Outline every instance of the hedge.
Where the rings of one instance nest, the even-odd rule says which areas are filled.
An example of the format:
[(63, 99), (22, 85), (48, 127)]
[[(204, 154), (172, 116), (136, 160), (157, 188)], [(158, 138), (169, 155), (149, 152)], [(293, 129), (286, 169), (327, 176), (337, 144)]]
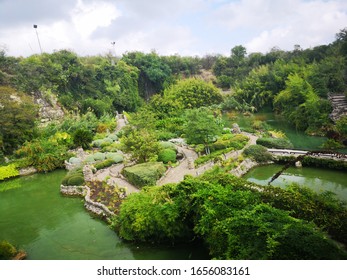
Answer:
[(122, 172), (124, 176), (128, 179), (130, 183), (138, 187), (149, 186), (153, 186), (155, 185), (157, 180), (163, 175), (166, 169), (165, 168), (163, 163), (161, 162), (151, 162), (147, 163), (144, 163), (125, 168), (124, 168)]
[(291, 149), (294, 147), (292, 143), (287, 139), (281, 138), (273, 138), (265, 137), (263, 138), (258, 138), (256, 142), (259, 145), (261, 145), (268, 148), (285, 149)]
[(107, 159), (101, 162), (97, 162), (99, 163), (94, 164), (94, 167), (98, 170), (103, 169), (109, 167), (115, 163), (112, 159)]
[(260, 145), (252, 145), (248, 147), (243, 151), (243, 153), (244, 155), (253, 159), (258, 162), (267, 162), (272, 160), (273, 159), (272, 155), (268, 152), (266, 148)]

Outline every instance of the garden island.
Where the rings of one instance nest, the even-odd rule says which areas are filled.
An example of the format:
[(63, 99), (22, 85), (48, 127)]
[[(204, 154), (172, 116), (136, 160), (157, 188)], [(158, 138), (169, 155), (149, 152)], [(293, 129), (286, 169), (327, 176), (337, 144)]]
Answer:
[(305, 49), (296, 46), (292, 52), (274, 48), (268, 53), (250, 53), (241, 45), (233, 47), (229, 56), (207, 55), (203, 57), (161, 56), (156, 53), (129, 52), (117, 58), (111, 55), (81, 57), (70, 51), (64, 50), (27, 57), (11, 57), (0, 51), (0, 259), (181, 259), (346, 259), (347, 227), (347, 105), (346, 88), (347, 29), (342, 29), (331, 44)]

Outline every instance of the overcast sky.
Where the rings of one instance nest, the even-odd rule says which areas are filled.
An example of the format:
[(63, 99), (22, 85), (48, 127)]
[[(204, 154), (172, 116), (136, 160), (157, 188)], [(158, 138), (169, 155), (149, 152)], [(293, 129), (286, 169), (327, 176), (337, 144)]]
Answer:
[[(231, 48), (237, 45), (245, 46), (248, 52), (267, 52), (274, 46), (284, 50), (292, 50), (294, 45), (299, 44), (303, 49), (330, 43), (335, 40), (335, 34), (347, 26), (347, 0), (341, 0), (57, 0), (0, 0), (0, 47), (6, 50), (7, 55), (20, 56), (28, 56), (40, 52), (39, 46), (33, 24), (39, 25), (37, 29), (43, 52), (51, 52), (62, 49), (69, 49), (81, 55), (105, 54), (113, 50), (118, 55), (135, 50), (147, 52), (154, 50), (163, 55), (178, 54), (182, 55), (229, 54)], [(114, 48), (110, 42), (115, 42)]]

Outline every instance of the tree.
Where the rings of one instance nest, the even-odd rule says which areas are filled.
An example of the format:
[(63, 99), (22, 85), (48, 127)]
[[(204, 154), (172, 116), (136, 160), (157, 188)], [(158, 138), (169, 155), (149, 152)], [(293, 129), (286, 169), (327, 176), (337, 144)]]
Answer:
[(35, 123), (38, 111), (30, 97), (9, 87), (0, 86), (0, 139), (2, 139), (2, 148), (5, 154), (9, 154), (25, 141), (29, 141), (34, 136), (36, 124)]
[(216, 120), (214, 116), (205, 108), (201, 108), (197, 109), (193, 109), (187, 112), (186, 118), (187, 122), (185, 128), (185, 132), (186, 138), (188, 143), (195, 144), (202, 144), (205, 146), (205, 150), (208, 155), (209, 151), (209, 145), (213, 140), (215, 136), (221, 133), (222, 127), (218, 125)]
[(123, 61), (119, 61), (112, 72), (112, 76), (115, 77), (111, 80), (105, 79), (106, 91), (110, 96), (113, 105), (115, 109), (121, 112), (124, 110), (129, 112), (136, 111), (136, 110), (140, 104), (140, 97), (138, 91), (138, 81), (139, 71), (136, 67), (128, 65)]
[(145, 129), (140, 129), (136, 130), (132, 130), (126, 135), (121, 138), (121, 143), (123, 147), (125, 152), (131, 153), (132, 159), (138, 163), (142, 163), (150, 161), (157, 161), (157, 156), (161, 148), (155, 136), (155, 134)]
[(169, 82), (171, 75), (171, 70), (169, 66), (164, 62), (162, 58), (158, 56), (155, 52), (149, 54), (145, 54), (140, 52), (132, 52), (127, 54), (122, 58), (128, 65), (132, 65), (136, 67), (140, 70), (138, 84), (139, 82), (139, 90), (140, 94), (145, 100), (149, 100), (152, 95), (156, 93), (160, 93), (164, 88), (166, 83)]
[(208, 83), (202, 80), (191, 78), (192, 79), (181, 80), (164, 91), (164, 98), (168, 98), (177, 101), (181, 105), (180, 108), (198, 108), (204, 106), (209, 106), (213, 104), (217, 104), (222, 101), (222, 97), (219, 91), (212, 83)]

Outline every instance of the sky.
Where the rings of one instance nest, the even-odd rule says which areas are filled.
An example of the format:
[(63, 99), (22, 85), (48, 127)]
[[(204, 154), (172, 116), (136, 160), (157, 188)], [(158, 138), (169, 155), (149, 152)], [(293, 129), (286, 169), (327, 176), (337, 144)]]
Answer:
[[(287, 51), (294, 50), (294, 45), (299, 45), (304, 49), (331, 43), (335, 40), (335, 34), (347, 26), (347, 0), (341, 0), (57, 0), (0, 0), (0, 49), (4, 49), (7, 55), (26, 57), (40, 52), (39, 39), (43, 52), (51, 53), (56, 50), (67, 49), (83, 56), (92, 55), (105, 55), (109, 53), (119, 56), (128, 51), (156, 52), (162, 55), (178, 54), (184, 56), (203, 56), (207, 54), (216, 54), (229, 55), (232, 48), (238, 44), (246, 47), (248, 54), (254, 52), (268, 53), (273, 46)], [(36, 30), (32, 25), (38, 25)]]

